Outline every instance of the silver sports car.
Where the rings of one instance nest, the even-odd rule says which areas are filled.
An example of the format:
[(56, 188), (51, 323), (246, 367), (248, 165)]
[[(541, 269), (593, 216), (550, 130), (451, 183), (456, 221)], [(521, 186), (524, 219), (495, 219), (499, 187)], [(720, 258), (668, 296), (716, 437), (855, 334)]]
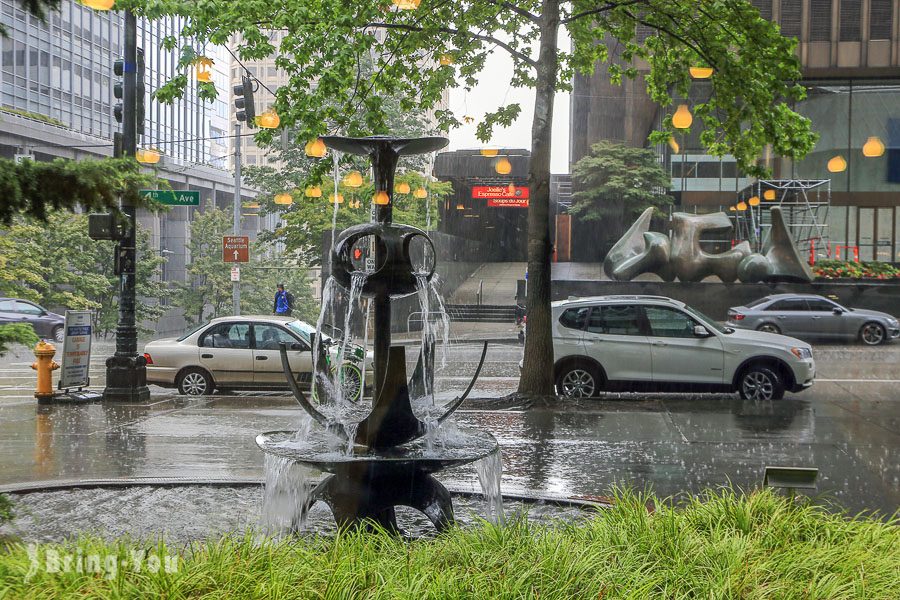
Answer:
[(806, 294), (781, 294), (768, 296), (742, 306), (730, 308), (727, 315), (727, 326), (782, 334), (802, 339), (820, 339), (836, 341), (847, 341), (860, 340), (865, 344), (874, 346), (897, 338), (900, 334), (900, 326), (897, 319), (889, 314), (870, 310), (847, 308), (825, 297)]

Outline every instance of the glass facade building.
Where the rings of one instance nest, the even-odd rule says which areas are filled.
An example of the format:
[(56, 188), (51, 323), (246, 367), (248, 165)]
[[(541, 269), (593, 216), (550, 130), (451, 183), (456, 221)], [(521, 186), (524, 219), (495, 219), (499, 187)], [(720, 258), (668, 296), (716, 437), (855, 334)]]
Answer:
[[(45, 23), (28, 14), (13, 0), (0, 0), (0, 14), (10, 36), (1, 40), (0, 65), (0, 106), (36, 116), (83, 134), (108, 140), (119, 127), (113, 116), (114, 61), (123, 55), (123, 15), (118, 11), (94, 11), (73, 0), (63, 0), (59, 12), (50, 12)], [(145, 56), (146, 125), (143, 138), (139, 138), (141, 146), (158, 148), (166, 155), (182, 162), (209, 164), (217, 158), (220, 167), (224, 166), (222, 158), (227, 152), (225, 144), (217, 151), (207, 139), (213, 133), (227, 128), (228, 105), (227, 58), (221, 58), (222, 68), (218, 70), (217, 88), (223, 91), (222, 98), (211, 104), (198, 98), (193, 72), (184, 98), (171, 105), (164, 105), (152, 100), (151, 93), (176, 74), (178, 52), (161, 49), (160, 42), (165, 36), (178, 34), (182, 25), (180, 18), (167, 18), (151, 22), (138, 20), (138, 47), (143, 49)], [(217, 117), (222, 123), (216, 128)]]

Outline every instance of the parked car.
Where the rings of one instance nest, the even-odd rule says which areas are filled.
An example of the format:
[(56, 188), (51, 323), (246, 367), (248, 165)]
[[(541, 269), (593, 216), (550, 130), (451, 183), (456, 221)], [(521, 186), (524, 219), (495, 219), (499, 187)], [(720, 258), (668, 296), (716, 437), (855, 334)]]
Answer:
[(779, 294), (765, 297), (743, 306), (730, 308), (727, 315), (727, 325), (735, 328), (785, 334), (804, 339), (819, 339), (849, 341), (859, 340), (868, 345), (877, 345), (897, 338), (900, 334), (900, 326), (897, 319), (886, 313), (868, 310), (847, 308), (825, 297), (807, 294)]
[(52, 339), (58, 342), (64, 342), (64, 333), (65, 317), (51, 312), (36, 304), (26, 300), (11, 298), (0, 298), (0, 324), (4, 324), (24, 322), (32, 324), (36, 334), (40, 337), (46, 339)]
[[(163, 339), (146, 344), (144, 355), (147, 360), (147, 382), (164, 387), (177, 387), (182, 395), (208, 395), (215, 389), (226, 391), (237, 389), (263, 390), (288, 388), (280, 356), (280, 343), (287, 343), (290, 366), (302, 388), (310, 389), (312, 378), (312, 340), (316, 330), (312, 325), (291, 317), (275, 316), (234, 316), (214, 319), (177, 339)], [(359, 399), (363, 392), (362, 362), (366, 363), (365, 386), (372, 385), (372, 353), (366, 354), (362, 347), (353, 345), (348, 350), (340, 371), (345, 397), (354, 401)], [(321, 338), (329, 361), (336, 361), (338, 349), (332, 338), (323, 334)]]
[(605, 296), (556, 302), (552, 303), (555, 383), (559, 395), (571, 397), (593, 397), (603, 390), (716, 392), (737, 390), (744, 399), (765, 400), (781, 398), (786, 390), (798, 392), (811, 386), (815, 376), (815, 366), (810, 345), (795, 339), (770, 333), (739, 330), (722, 326), (680, 302), (662, 296)]

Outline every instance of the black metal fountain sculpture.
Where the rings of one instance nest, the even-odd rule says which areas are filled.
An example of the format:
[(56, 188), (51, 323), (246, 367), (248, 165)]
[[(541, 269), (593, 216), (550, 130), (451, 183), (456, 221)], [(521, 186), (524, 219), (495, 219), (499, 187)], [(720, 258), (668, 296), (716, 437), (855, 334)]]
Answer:
[[(407, 382), (405, 347), (391, 345), (391, 299), (416, 293), (418, 285), (433, 278), (435, 266), (435, 251), (426, 233), (412, 226), (392, 224), (393, 179), (399, 156), (433, 152), (447, 145), (447, 138), (433, 137), (406, 139), (378, 136), (362, 138), (323, 137), (326, 146), (345, 153), (369, 156), (373, 164), (376, 194), (374, 222), (345, 229), (332, 246), (331, 269), (333, 280), (349, 291), (355, 278), (362, 296), (374, 299), (374, 385), (372, 410), (359, 423), (347, 424), (329, 418), (309, 401), (292, 376), (285, 346), (281, 349), (283, 370), (298, 402), (324, 430), (333, 443), (298, 443), (295, 432), (277, 431), (259, 435), (256, 442), (266, 453), (331, 474), (310, 492), (304, 511), (318, 499), (328, 503), (339, 526), (343, 527), (373, 522), (389, 530), (398, 531), (394, 507), (408, 506), (422, 511), (440, 532), (453, 523), (453, 511), (449, 491), (431, 475), (440, 470), (484, 458), (497, 450), (497, 442), (488, 432), (460, 429), (451, 444), (432, 448), (422, 437), (452, 414), (468, 395), (482, 368), (487, 348), (485, 343), (476, 373), (465, 392), (446, 406), (444, 413), (428, 425), (414, 414), (409, 393), (415, 382)], [(426, 339), (421, 349), (414, 377), (433, 378), (433, 350)], [(354, 256), (353, 248), (374, 246), (375, 265), (367, 270)], [(411, 250), (417, 239), (427, 250), (423, 266), (414, 266)], [(335, 451), (334, 439), (343, 440), (346, 451)], [(415, 388), (428, 390), (430, 386), (418, 384)]]

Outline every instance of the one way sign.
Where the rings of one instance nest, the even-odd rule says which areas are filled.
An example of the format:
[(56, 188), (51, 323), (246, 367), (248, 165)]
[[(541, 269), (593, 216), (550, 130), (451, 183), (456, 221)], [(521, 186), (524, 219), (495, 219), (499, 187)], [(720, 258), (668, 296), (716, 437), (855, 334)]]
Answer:
[(223, 236), (223, 261), (227, 263), (242, 263), (249, 262), (249, 236)]

